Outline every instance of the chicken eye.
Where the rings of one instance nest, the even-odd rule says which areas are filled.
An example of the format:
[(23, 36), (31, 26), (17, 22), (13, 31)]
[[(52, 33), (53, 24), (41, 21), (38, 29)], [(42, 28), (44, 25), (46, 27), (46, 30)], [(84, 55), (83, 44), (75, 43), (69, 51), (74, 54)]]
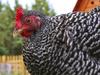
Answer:
[(31, 23), (31, 19), (29, 18), (27, 18), (26, 20), (26, 24), (27, 22), (28, 24)]

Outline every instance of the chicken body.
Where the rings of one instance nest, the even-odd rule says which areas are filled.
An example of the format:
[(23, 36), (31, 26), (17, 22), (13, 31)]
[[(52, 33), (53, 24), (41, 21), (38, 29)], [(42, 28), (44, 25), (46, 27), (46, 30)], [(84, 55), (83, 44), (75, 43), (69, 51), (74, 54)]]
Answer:
[[(74, 12), (51, 17), (47, 16), (43, 16), (41, 17), (44, 23), (43, 26), (34, 33), (32, 33), (31, 37), (28, 38), (23, 47), (23, 52), (24, 62), (27, 68), (31, 75), (100, 75), (100, 7), (97, 7), (95, 8), (89, 12), (85, 13), (81, 12)], [(33, 11), (29, 12), (32, 13), (32, 12)]]

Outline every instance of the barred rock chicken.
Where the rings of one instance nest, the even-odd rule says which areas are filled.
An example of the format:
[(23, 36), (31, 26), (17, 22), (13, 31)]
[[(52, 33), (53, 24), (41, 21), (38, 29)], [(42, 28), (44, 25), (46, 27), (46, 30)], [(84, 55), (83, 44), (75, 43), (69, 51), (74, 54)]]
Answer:
[(97, 7), (88, 12), (73, 12), (56, 16), (47, 16), (37, 11), (29, 11), (25, 12), (21, 7), (18, 7), (16, 13), (16, 23), (15, 28), (14, 35), (19, 33), (24, 39), (25, 37), (25, 42), (24, 44), (22, 54), (23, 52), (23, 59), (28, 71), (32, 75), (100, 75), (100, 6)]

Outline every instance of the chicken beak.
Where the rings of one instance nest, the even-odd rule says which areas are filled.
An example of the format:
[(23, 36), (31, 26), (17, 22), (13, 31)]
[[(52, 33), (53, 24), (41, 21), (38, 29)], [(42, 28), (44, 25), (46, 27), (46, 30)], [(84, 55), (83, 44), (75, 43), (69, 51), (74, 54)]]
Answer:
[(14, 29), (13, 34), (13, 36), (14, 38), (20, 35), (20, 33), (24, 30), (22, 29), (17, 29), (19, 30)]

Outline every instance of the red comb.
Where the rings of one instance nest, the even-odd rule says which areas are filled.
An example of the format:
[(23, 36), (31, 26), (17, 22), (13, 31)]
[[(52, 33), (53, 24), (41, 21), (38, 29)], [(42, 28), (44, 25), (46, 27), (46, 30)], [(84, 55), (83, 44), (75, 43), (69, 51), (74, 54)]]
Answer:
[(17, 29), (21, 27), (21, 21), (20, 23), (21, 20), (22, 15), (23, 17), (24, 12), (23, 8), (20, 6), (16, 9), (16, 27)]
[(19, 20), (22, 16), (24, 13), (24, 11), (22, 7), (20, 5), (16, 10), (16, 20)]

